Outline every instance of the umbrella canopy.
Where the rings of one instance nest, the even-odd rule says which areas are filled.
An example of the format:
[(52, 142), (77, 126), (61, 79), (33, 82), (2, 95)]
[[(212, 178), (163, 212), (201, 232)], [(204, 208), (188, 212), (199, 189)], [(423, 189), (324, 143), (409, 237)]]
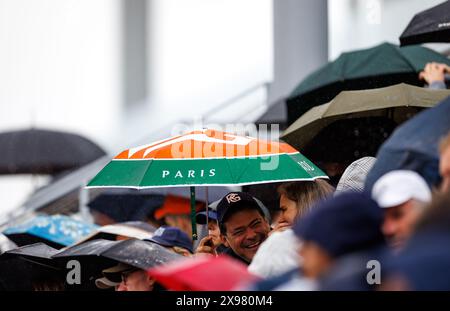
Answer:
[(148, 271), (149, 275), (153, 277), (160, 283), (167, 288), (171, 290), (184, 291), (228, 291), (238, 289), (258, 280), (259, 278), (249, 273), (246, 266), (238, 261), (227, 256), (222, 255), (218, 257), (205, 256), (192, 258), (187, 259), (167, 264), (167, 265), (154, 268)]
[(441, 179), (439, 173), (439, 157), (438, 146), (440, 139), (450, 131), (450, 96), (434, 107), (426, 110), (422, 112), (396, 129), (390, 138), (381, 146), (377, 156), (377, 160), (368, 175), (365, 184), (365, 189), (370, 191), (377, 179), (389, 171), (403, 169), (416, 171), (427, 181), (430, 186), (435, 186), (439, 184)]
[(148, 241), (144, 241), (136, 239), (132, 239), (120, 241), (112, 241), (101, 239), (97, 239), (69, 247), (52, 256), (53, 259), (64, 259), (83, 258), (88, 259), (103, 258), (108, 262), (114, 261), (124, 263), (133, 266), (137, 268), (146, 270), (155, 266), (174, 260), (179, 259), (183, 257), (157, 244)]
[[(413, 116), (422, 109), (432, 107), (450, 95), (450, 90), (432, 90), (404, 84), (398, 84), (398, 85), (382, 88), (358, 91), (343, 91), (328, 103), (312, 108), (293, 123), (283, 134), (282, 139), (299, 149), (303, 149), (326, 127), (338, 120), (347, 120), (359, 118), (374, 117), (384, 117), (391, 120), (396, 124), (402, 123)], [(371, 130), (376, 131), (376, 128)]]
[(77, 168), (93, 161), (106, 154), (100, 147), (88, 139), (78, 135), (70, 133), (36, 129), (23, 130), (0, 133), (0, 142), (2, 157), (0, 157), (0, 174), (55, 174), (60, 172)]
[(184, 257), (169, 250), (155, 243), (134, 239), (122, 241), (113, 245), (108, 249), (102, 253), (102, 256), (140, 269), (146, 270), (176, 260), (183, 259)]
[(92, 188), (113, 187), (123, 187), (141, 189), (156, 187), (187, 186), (226, 186), (241, 185), (293, 180), (313, 180), (317, 178), (327, 178), (327, 176), (311, 162), (292, 147), (284, 143), (264, 141), (249, 137), (238, 136), (228, 133), (212, 130), (200, 130), (155, 143), (126, 150), (118, 155), (89, 182), (88, 187)]
[(150, 242), (133, 239), (122, 241), (113, 241), (98, 239), (69, 247), (52, 256), (63, 268), (68, 261), (75, 259), (81, 263), (82, 287), (73, 286), (74, 289), (95, 289), (95, 279), (102, 277), (102, 270), (114, 266), (119, 262), (127, 264), (137, 268), (145, 270), (184, 257), (170, 251), (159, 245)]
[(74, 245), (61, 250), (61, 251), (51, 257), (54, 258), (68, 258), (90, 256), (101, 256), (102, 253), (108, 249), (113, 245), (119, 243), (119, 241), (115, 241), (100, 239), (92, 240), (84, 243)]
[(89, 182), (88, 187), (93, 188), (121, 187), (139, 189), (162, 187), (191, 186), (191, 214), (193, 239), (197, 239), (195, 219), (195, 191), (194, 186), (230, 186), (285, 181), (313, 180), (317, 178), (327, 178), (327, 176), (309, 160), (288, 144), (261, 140), (245, 136), (239, 136), (229, 133), (206, 129), (174, 137), (147, 145), (125, 150), (118, 155), (108, 164)]
[(70, 245), (85, 237), (95, 230), (98, 226), (82, 222), (63, 215), (40, 215), (22, 224), (8, 228), (2, 233), (5, 235), (15, 243), (20, 246), (31, 244), (39, 242), (43, 242), (55, 248), (59, 248)]
[[(106, 215), (116, 222), (135, 221), (144, 221), (158, 209), (163, 206), (165, 200), (165, 196), (174, 196), (186, 198), (190, 197), (189, 189), (185, 187), (171, 187), (169, 188), (154, 188), (137, 191), (134, 189), (107, 189), (88, 203), (89, 209), (102, 213)], [(215, 201), (220, 199), (228, 193), (232, 191), (240, 191), (239, 187), (213, 187), (206, 192), (206, 188), (199, 186), (196, 190), (196, 197), (200, 200), (205, 200), (207, 195), (209, 201)]]
[(153, 212), (163, 204), (164, 200), (164, 196), (160, 195), (155, 195), (136, 193), (110, 193), (106, 192), (101, 194), (88, 203), (90, 209), (107, 215), (116, 222), (135, 221), (143, 221)]
[(0, 233), (0, 254), (4, 253), (5, 251), (17, 248), (17, 245), (9, 239), (2, 233)]
[[(64, 286), (64, 271), (55, 265), (51, 257), (59, 251), (43, 243), (36, 243), (11, 250), (4, 253), (0, 256), (0, 282), (4, 283), (7, 290), (23, 290), (62, 289)], [(57, 288), (53, 286), (58, 284)]]
[(52, 256), (59, 252), (58, 251), (58, 250), (47, 245), (41, 242), (33, 244), (24, 246), (14, 249), (8, 251), (4, 253), (4, 255), (8, 255), (23, 256), (32, 258), (36, 258), (38, 260), (43, 259), (44, 261), (46, 260), (50, 260)]
[(92, 232), (93, 233), (77, 243), (78, 244), (84, 243), (88, 241), (99, 239), (110, 240), (115, 241), (118, 237), (122, 237), (141, 239), (147, 239), (153, 236), (154, 231), (156, 231), (156, 228), (149, 224), (141, 221), (129, 221), (131, 222), (126, 222), (114, 224), (103, 226)]
[(311, 108), (328, 102), (342, 91), (347, 90), (358, 90), (384, 87), (400, 83), (406, 83), (423, 87), (423, 83), (419, 80), (418, 75), (428, 62), (438, 62), (450, 65), (450, 60), (442, 55), (424, 47), (418, 46), (399, 47), (389, 43), (384, 43), (368, 49), (359, 50), (341, 54), (335, 61), (329, 63), (313, 73), (301, 82), (287, 99), (288, 115), (288, 124), (291, 124)]
[(450, 1), (445, 2), (426, 10), (416, 14), (403, 32), (400, 37), (400, 42), (402, 46), (416, 44), (431, 42), (450, 42), (450, 22), (449, 18), (450, 14)]
[(115, 265), (116, 262), (108, 258), (101, 256), (101, 254), (113, 245), (120, 242), (99, 239), (68, 247), (64, 249), (52, 256), (56, 264), (65, 270), (68, 262), (72, 260), (77, 260), (80, 264), (81, 284), (76, 284), (66, 285), (68, 290), (98, 290), (95, 284), (95, 279), (102, 277), (102, 270), (106, 269)]

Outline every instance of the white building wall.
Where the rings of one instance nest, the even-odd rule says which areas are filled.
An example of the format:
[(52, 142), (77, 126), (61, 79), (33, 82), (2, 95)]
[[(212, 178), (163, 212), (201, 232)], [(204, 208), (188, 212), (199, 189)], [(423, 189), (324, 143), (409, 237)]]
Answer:
[[(103, 147), (108, 148), (112, 135), (112, 129), (117, 122), (121, 96), (120, 75), (120, 0), (0, 0), (0, 131), (12, 130), (33, 127), (63, 130), (79, 133), (97, 142)], [(19, 176), (0, 176), (0, 213), (16, 208), (35, 188), (47, 182), (46, 178)]]
[[(124, 77), (124, 19), (123, 8), (126, 0), (0, 0), (0, 131), (31, 127), (47, 128), (75, 132), (94, 140), (107, 150), (114, 153), (133, 144), (163, 126), (178, 119), (191, 119), (254, 85), (271, 80), (273, 68), (272, 0), (147, 0), (146, 6), (147, 58), (143, 64), (147, 70), (147, 90), (137, 90), (149, 96), (137, 104), (126, 103), (125, 85), (133, 85), (132, 76)], [(36, 186), (45, 182), (33, 182), (30, 177), (0, 177), (0, 213), (17, 206)], [(262, 89), (243, 99), (238, 106), (224, 115), (228, 121), (243, 113), (245, 106), (265, 104), (267, 94)]]
[[(397, 44), (399, 44), (399, 38), (401, 34), (415, 14), (443, 2), (442, 0), (328, 0), (329, 38), (329, 58), (332, 60), (339, 56), (342, 52), (370, 47), (385, 41)], [(438, 51), (441, 48), (437, 46)]]
[[(119, 134), (126, 142), (142, 138), (154, 129), (158, 129), (181, 119), (192, 120), (225, 101), (258, 84), (272, 80), (273, 62), (272, 0), (191, 0), (187, 1), (171, 0), (151, 0), (148, 6), (148, 43), (147, 48), (150, 52), (148, 66), (149, 79), (148, 92), (148, 104), (133, 108), (132, 113), (139, 122), (130, 125), (128, 118), (123, 118), (124, 130)], [(264, 104), (266, 97), (263, 88), (246, 97), (230, 110), (209, 117), (215, 120), (232, 120), (245, 113), (246, 106)]]

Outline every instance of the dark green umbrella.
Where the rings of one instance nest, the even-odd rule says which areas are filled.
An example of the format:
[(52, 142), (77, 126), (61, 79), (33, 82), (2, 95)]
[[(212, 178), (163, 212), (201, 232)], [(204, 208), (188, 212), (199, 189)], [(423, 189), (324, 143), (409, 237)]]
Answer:
[(437, 52), (421, 46), (411, 46), (401, 47), (388, 43), (384, 43), (368, 49), (359, 50), (341, 54), (335, 61), (329, 63), (311, 74), (298, 85), (286, 101), (288, 112), (288, 124), (290, 125), (308, 110), (313, 107), (326, 103), (333, 99), (336, 95), (345, 90), (357, 90), (377, 88), (403, 83), (419, 86), (423, 86), (423, 82), (418, 79), (418, 74), (428, 62), (438, 62), (450, 65), (450, 60)]

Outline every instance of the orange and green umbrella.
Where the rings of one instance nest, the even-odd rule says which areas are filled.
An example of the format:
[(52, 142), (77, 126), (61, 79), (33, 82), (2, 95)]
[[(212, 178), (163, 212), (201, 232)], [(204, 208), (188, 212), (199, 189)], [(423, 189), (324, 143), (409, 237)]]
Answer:
[(168, 187), (191, 186), (191, 201), (195, 203), (195, 186), (234, 186), (273, 182), (313, 180), (317, 178), (328, 178), (325, 174), (298, 151), (286, 143), (262, 140), (246, 136), (238, 136), (230, 133), (207, 129), (192, 132), (142, 146), (125, 150), (118, 155), (99, 172), (88, 184), (89, 188), (123, 187), (128, 188), (142, 189), (160, 187)]

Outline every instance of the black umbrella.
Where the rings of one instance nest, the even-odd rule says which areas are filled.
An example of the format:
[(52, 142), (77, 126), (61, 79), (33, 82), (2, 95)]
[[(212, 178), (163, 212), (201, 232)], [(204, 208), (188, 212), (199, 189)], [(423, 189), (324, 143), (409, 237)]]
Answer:
[(121, 241), (102, 253), (102, 256), (118, 261), (140, 269), (146, 270), (165, 263), (183, 258), (184, 257), (171, 251), (155, 243), (134, 239)]
[(67, 248), (52, 256), (55, 259), (83, 259), (101, 257), (110, 262), (112, 260), (130, 265), (140, 269), (148, 269), (157, 265), (158, 265), (183, 257), (157, 244), (147, 241), (132, 239), (120, 241), (112, 241), (99, 239), (87, 242)]
[(75, 169), (93, 161), (106, 154), (100, 147), (91, 141), (79, 135), (63, 132), (35, 129), (23, 130), (0, 133), (0, 148), (2, 156), (0, 158), (0, 174), (55, 174), (63, 171)]
[(0, 281), (3, 285), (3, 289), (8, 290), (63, 290), (65, 286), (65, 274), (63, 270), (57, 266), (51, 257), (59, 251), (43, 243), (37, 243), (7, 251), (0, 256)]
[(64, 265), (70, 260), (76, 260), (80, 261), (82, 269), (82, 284), (84, 284), (84, 289), (91, 289), (95, 288), (95, 280), (103, 276), (101, 271), (117, 264), (118, 262), (127, 264), (137, 268), (146, 270), (150, 268), (177, 259), (184, 257), (174, 253), (161, 246), (151, 242), (134, 239), (119, 241), (111, 241), (98, 239), (90, 241), (68, 248), (51, 257)]
[(119, 243), (119, 241), (113, 241), (101, 239), (94, 240), (88, 241), (87, 242), (68, 247), (60, 251), (56, 254), (51, 257), (55, 259), (64, 258), (76, 258), (80, 257), (81, 258), (89, 256), (94, 257), (102, 256), (100, 255), (108, 249), (113, 245)]
[(80, 263), (81, 272), (81, 284), (67, 284), (66, 286), (68, 290), (98, 290), (95, 284), (95, 280), (102, 277), (102, 270), (114, 266), (116, 262), (100, 255), (112, 245), (119, 242), (115, 241), (104, 240), (98, 239), (66, 248), (54, 255), (52, 257), (60, 267), (62, 267), (67, 273), (71, 270), (67, 269), (67, 265), (70, 261), (75, 260)]
[(406, 28), (400, 37), (400, 42), (402, 46), (408, 45), (419, 44), (429, 42), (450, 42), (450, 1), (445, 2), (440, 4), (427, 10), (421, 12), (415, 15)]

